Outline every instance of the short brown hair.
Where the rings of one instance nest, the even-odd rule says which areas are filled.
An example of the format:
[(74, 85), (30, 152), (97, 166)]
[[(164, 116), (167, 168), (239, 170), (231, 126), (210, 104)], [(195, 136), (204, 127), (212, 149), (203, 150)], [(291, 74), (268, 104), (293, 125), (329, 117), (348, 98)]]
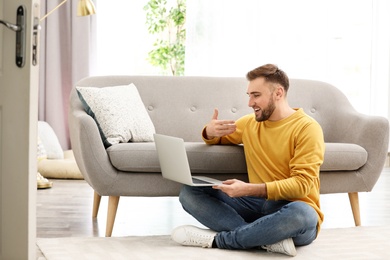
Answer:
[(278, 68), (276, 65), (272, 64), (267, 64), (262, 66), (261, 66), (252, 70), (247, 73), (246, 77), (248, 81), (251, 81), (256, 79), (262, 77), (268, 82), (280, 84), (284, 89), (287, 94), (289, 87), (289, 79), (286, 73)]

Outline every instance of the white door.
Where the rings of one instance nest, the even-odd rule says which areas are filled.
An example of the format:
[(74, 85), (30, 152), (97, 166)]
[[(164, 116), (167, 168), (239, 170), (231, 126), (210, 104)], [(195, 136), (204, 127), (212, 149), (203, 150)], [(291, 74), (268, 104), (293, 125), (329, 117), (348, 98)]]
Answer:
[[(21, 23), (25, 20), (25, 30), (18, 34), (0, 23), (0, 247), (0, 259), (36, 259), (36, 194), (37, 190), (36, 183), (37, 161), (36, 163), (37, 138), (38, 70), (38, 65), (33, 65), (32, 44), (34, 11), (39, 16), (39, 0), (0, 0), (0, 20), (14, 24)], [(16, 42), (22, 42), (25, 37), (25, 51), (22, 44), (16, 49)]]

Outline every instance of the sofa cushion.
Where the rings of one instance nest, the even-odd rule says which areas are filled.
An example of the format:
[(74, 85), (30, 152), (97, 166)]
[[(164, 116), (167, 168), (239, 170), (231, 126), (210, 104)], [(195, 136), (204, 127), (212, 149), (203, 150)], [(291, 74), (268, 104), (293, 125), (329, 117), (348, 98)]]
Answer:
[[(191, 172), (196, 174), (203, 173), (247, 173), (246, 165), (242, 146), (211, 145), (207, 145), (201, 142), (185, 142), (185, 145), (191, 170)], [(154, 143), (127, 143), (114, 145), (108, 148), (107, 151), (113, 166), (119, 170), (131, 172), (161, 172), (159, 161)]]
[(137, 89), (134, 84), (117, 86), (103, 88), (91, 87), (75, 87), (86, 112), (95, 119), (99, 127), (105, 148), (113, 144), (121, 143), (125, 143), (129, 141), (139, 142), (148, 141), (153, 141), (153, 134), (155, 130), (154, 126), (144, 105)]
[[(201, 173), (245, 173), (247, 172), (243, 149), (243, 146), (213, 145), (207, 145), (201, 142), (185, 142), (189, 162), (192, 173), (198, 174)], [(108, 154), (112, 164), (116, 169), (127, 172), (161, 172), (157, 154), (154, 143), (122, 143), (111, 146), (107, 150)], [(321, 171), (337, 171), (356, 170), (363, 166), (367, 160), (367, 153), (365, 149), (360, 146), (354, 144), (336, 143), (326, 143), (325, 158), (323, 165), (321, 167)]]
[(321, 171), (343, 171), (356, 170), (363, 166), (367, 162), (368, 154), (366, 150), (362, 147), (358, 145), (354, 144), (344, 143), (325, 143), (325, 149), (324, 162), (321, 167)]

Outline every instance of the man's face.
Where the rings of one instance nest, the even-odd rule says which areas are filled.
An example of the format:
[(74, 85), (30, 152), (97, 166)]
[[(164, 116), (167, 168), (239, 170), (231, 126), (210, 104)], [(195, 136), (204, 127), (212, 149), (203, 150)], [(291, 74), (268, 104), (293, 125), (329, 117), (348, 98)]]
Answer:
[(264, 80), (264, 78), (257, 78), (257, 79), (250, 81), (248, 85), (247, 93), (249, 97), (249, 101), (248, 106), (253, 108), (255, 115), (257, 121), (260, 122), (265, 121), (269, 119), (273, 113), (276, 107), (274, 97), (274, 87), (269, 83)]

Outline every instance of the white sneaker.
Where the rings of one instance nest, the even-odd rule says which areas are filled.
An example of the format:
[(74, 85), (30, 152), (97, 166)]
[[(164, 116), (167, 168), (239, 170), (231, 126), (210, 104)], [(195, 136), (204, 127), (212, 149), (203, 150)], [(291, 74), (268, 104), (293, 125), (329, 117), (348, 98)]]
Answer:
[(174, 229), (171, 236), (172, 240), (176, 242), (185, 246), (195, 246), (207, 248), (211, 248), (214, 238), (217, 233), (213, 231), (199, 228), (194, 226), (186, 225), (185, 226), (181, 226)]
[(267, 245), (261, 247), (269, 252), (278, 253), (284, 254), (290, 256), (296, 256), (297, 254), (295, 246), (293, 241), (292, 238), (288, 238), (277, 243), (271, 245)]
[(53, 186), (53, 182), (52, 182), (45, 178), (38, 172), (37, 173), (37, 188), (40, 189), (44, 189), (51, 188)]

